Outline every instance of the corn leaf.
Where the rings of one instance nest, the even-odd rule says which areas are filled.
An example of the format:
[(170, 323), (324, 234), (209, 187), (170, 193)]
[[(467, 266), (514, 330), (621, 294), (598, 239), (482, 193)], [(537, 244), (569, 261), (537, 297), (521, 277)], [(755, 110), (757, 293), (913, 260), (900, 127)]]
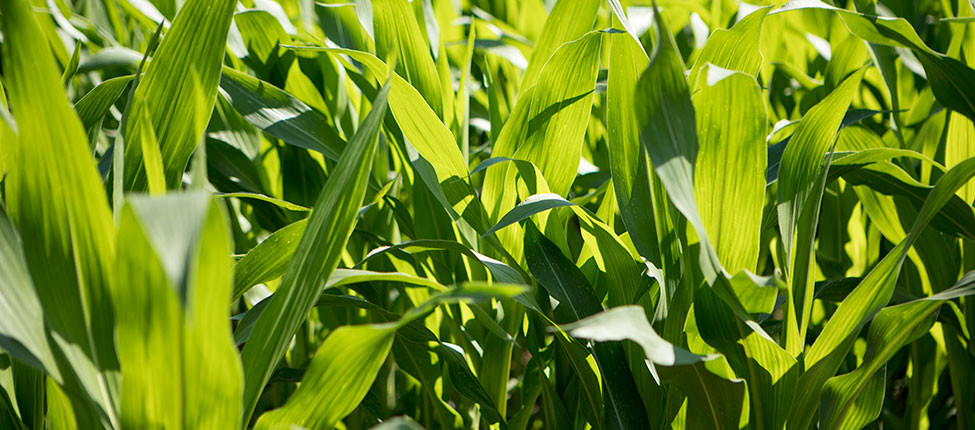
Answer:
[(116, 295), (119, 355), (122, 371), (121, 424), (128, 427), (189, 428), (197, 426), (239, 426), (241, 421), (243, 374), (227, 323), (220, 315), (228, 303), (231, 288), (228, 233), (224, 211), (205, 193), (196, 192), (159, 198), (132, 197), (123, 212), (118, 240), (125, 244), (127, 252), (119, 254), (118, 269), (119, 288)]
[[(438, 117), (435, 111), (424, 100), (423, 96), (403, 78), (395, 74), (391, 77), (389, 101), (390, 109), (406, 139), (419, 154), (434, 174), (432, 180), (437, 183), (442, 191), (440, 195), (433, 191), (452, 215), (458, 217), (463, 216), (471, 225), (480, 230), (486, 229), (484, 215), (479, 206), (474, 201), (475, 192), (464, 179), (468, 176), (467, 164), (459, 150), (450, 131)], [(378, 76), (386, 76), (387, 65), (375, 56), (365, 52), (340, 49), (303, 47), (299, 49), (308, 49), (346, 55), (362, 63), (369, 71)]]
[(444, 118), (444, 110), (441, 84), (437, 70), (430, 52), (430, 46), (426, 41), (412, 12), (408, 0), (370, 0), (373, 5), (374, 34), (378, 57), (389, 63), (395, 60), (397, 73), (401, 76), (421, 94), (428, 105), (439, 118)]
[(560, 327), (574, 337), (593, 340), (601, 342), (630, 340), (640, 345), (649, 361), (657, 365), (666, 366), (677, 366), (691, 364), (707, 360), (708, 357), (697, 355), (671, 344), (659, 336), (650, 325), (642, 307), (636, 306), (622, 306), (609, 309), (570, 324), (565, 324)]
[(640, 133), (640, 140), (650, 156), (650, 160), (672, 203), (693, 225), (701, 241), (700, 262), (702, 271), (708, 280), (712, 281), (722, 274), (722, 269), (701, 220), (694, 192), (694, 167), (699, 149), (694, 109), (685, 75), (683, 61), (673, 39), (659, 15), (655, 13), (656, 33), (658, 40), (648, 66), (637, 81), (634, 99)]
[(524, 95), (528, 90), (535, 86), (543, 70), (556, 51), (566, 43), (579, 39), (592, 28), (600, 2), (596, 0), (559, 0), (553, 7), (541, 31), (540, 36), (532, 50), (529, 62), (522, 79), (520, 95)]
[[(215, 101), (229, 29), (235, 2), (231, 0), (190, 0), (181, 8), (140, 81), (133, 98), (135, 105), (128, 110), (137, 114), (144, 104), (152, 123), (129, 122), (123, 132), (126, 142), (139, 142), (141, 133), (152, 131), (159, 143), (167, 186), (174, 189), (181, 184), (183, 172), (205, 129)], [(148, 184), (142, 161), (143, 156), (140, 145), (126, 144), (125, 149), (125, 169), (124, 188), (128, 190), (145, 190)]]
[(23, 252), (21, 240), (4, 211), (0, 211), (0, 272), (0, 312), (7, 316), (0, 321), (0, 347), (15, 358), (51, 375), (56, 380), (61, 381), (62, 377), (55, 361), (54, 354), (47, 338), (43, 320), (35, 317), (44, 313), (34, 288)]
[(322, 345), (305, 374), (304, 382), (284, 407), (261, 415), (255, 429), (290, 429), (297, 425), (306, 428), (332, 428), (339, 420), (352, 411), (365, 395), (390, 351), (396, 324), (388, 323), (381, 325), (351, 326), (341, 327), (331, 334)]
[[(694, 187), (702, 222), (723, 266), (732, 274), (742, 270), (754, 271), (759, 252), (765, 185), (767, 119), (760, 88), (753, 77), (707, 64), (701, 71), (706, 82), (692, 97), (695, 108), (699, 150), (695, 168)], [(723, 124), (736, 124), (736, 127), (724, 127)]]
[(824, 384), (834, 375), (863, 325), (870, 321), (877, 312), (889, 302), (906, 255), (906, 250), (913, 246), (922, 231), (941, 207), (953, 197), (955, 192), (975, 176), (975, 159), (970, 159), (955, 166), (940, 179), (922, 207), (907, 237), (888, 254), (876, 264), (840, 305), (825, 325), (822, 332), (805, 354), (805, 370), (798, 384), (805, 389), (799, 390), (789, 423), (789, 428), (803, 428), (812, 422)]
[(717, 29), (710, 36), (695, 61), (688, 79), (691, 85), (697, 86), (701, 83), (700, 78), (702, 73), (708, 74), (707, 65), (711, 64), (724, 69), (738, 71), (751, 76), (757, 76), (763, 60), (759, 44), (762, 26), (767, 15), (770, 11), (771, 7), (763, 7), (752, 12), (738, 22), (731, 29)]
[(103, 82), (89, 92), (74, 105), (75, 110), (80, 118), (86, 130), (89, 130), (96, 126), (101, 119), (108, 113), (110, 108), (115, 104), (127, 86), (132, 80), (133, 76), (121, 76), (115, 78), (109, 79)]
[(911, 49), (915, 54), (927, 76), (931, 89), (939, 102), (975, 121), (975, 99), (970, 95), (975, 93), (975, 71), (958, 60), (932, 50), (919, 37), (910, 23), (906, 19), (873, 16), (854, 12), (830, 6), (818, 0), (792, 0), (773, 13), (779, 13), (797, 9), (812, 8), (830, 10), (837, 13), (851, 32), (862, 39), (870, 43)]
[(788, 264), (786, 274), (789, 280), (789, 298), (785, 331), (785, 344), (790, 353), (796, 354), (804, 348), (803, 340), (807, 329), (812, 305), (812, 265), (815, 232), (824, 188), (825, 172), (828, 167), (838, 131), (842, 123), (844, 112), (851, 102), (866, 70), (862, 69), (849, 77), (825, 99), (807, 112), (785, 150), (780, 169), (778, 193), (778, 215), (780, 231)]
[(268, 83), (229, 68), (224, 68), (219, 87), (229, 102), (247, 122), (269, 134), (291, 145), (320, 152), (329, 159), (337, 160), (346, 144), (332, 128), (327, 126), (328, 120), (324, 115), (282, 90)]
[(301, 386), (284, 407), (261, 415), (255, 429), (288, 429), (298, 426), (308, 428), (330, 428), (352, 411), (365, 395), (390, 351), (396, 330), (424, 315), (435, 307), (445, 303), (461, 301), (509, 297), (522, 293), (522, 287), (512, 286), (466, 285), (441, 292), (406, 314), (398, 321), (390, 323), (340, 327), (331, 334), (317, 351), (304, 377)]
[[(541, 71), (534, 89), (523, 93), (495, 143), (492, 155), (527, 161), (537, 166), (552, 193), (565, 196), (578, 169), (586, 126), (585, 119), (590, 114), (601, 46), (604, 33), (591, 32), (559, 48)], [(516, 168), (506, 164), (504, 168), (487, 170), (481, 197), (491, 219), (496, 220), (513, 208), (518, 198), (518, 189), (510, 186), (515, 180)], [(516, 259), (522, 254), (518, 246), (521, 241), (520, 228), (514, 228), (500, 234), (500, 240)]]
[(607, 136), (614, 191), (622, 220), (637, 250), (646, 258), (659, 263), (661, 259), (655, 225), (646, 217), (653, 206), (650, 168), (646, 153), (639, 139), (639, 129), (635, 112), (633, 108), (637, 80), (649, 61), (642, 47), (636, 39), (622, 34), (612, 34), (610, 38), (611, 43), (607, 101)]
[(304, 232), (307, 221), (303, 220), (291, 224), (276, 231), (252, 249), (234, 265), (234, 287), (232, 297), (237, 298), (250, 288), (257, 284), (267, 282), (281, 277), (286, 271)]
[[(526, 230), (525, 247), (527, 261), (533, 275), (547, 292), (566, 307), (569, 316), (578, 321), (602, 312), (602, 307), (591, 286), (579, 269), (563, 255), (561, 250), (542, 235), (530, 222)], [(621, 345), (617, 343), (598, 343), (593, 348), (593, 354), (599, 367), (603, 385), (603, 397), (605, 405), (604, 425), (613, 428), (646, 428), (649, 424), (645, 408), (639, 398), (639, 393), (634, 383)]]
[(6, 0), (1, 3), (3, 28), (6, 39), (3, 57), (6, 89), (17, 126), (17, 142), (4, 142), (5, 151), (11, 151), (5, 185), (7, 209), (12, 223), (21, 235), (26, 263), (45, 314), (48, 332), (60, 349), (66, 366), (61, 373), (72, 372), (74, 377), (64, 376), (73, 394), (87, 396), (104, 425), (115, 425), (118, 383), (118, 368), (113, 341), (111, 292), (114, 277), (110, 267), (115, 256), (114, 228), (105, 192), (91, 160), (84, 128), (68, 102), (53, 57), (45, 40), (36, 36), (42, 33), (30, 5), (21, 0)]
[(771, 339), (765, 331), (740, 320), (728, 306), (709, 289), (699, 287), (694, 296), (696, 322), (701, 338), (724, 355), (735, 374), (747, 382), (748, 399), (751, 406), (749, 419), (755, 428), (782, 428), (789, 416), (797, 389), (800, 369), (795, 358)]
[[(386, 109), (386, 99), (389, 89), (388, 84), (373, 103), (373, 109), (359, 129), (340, 159), (337, 170), (332, 173), (317, 201), (276, 295), (272, 298), (267, 310), (257, 322), (250, 340), (241, 353), (245, 372), (244, 411), (245, 423), (249, 420), (264, 385), (284, 353), (292, 336), (313, 306), (325, 281), (338, 264), (341, 250), (347, 242), (364, 195), (369, 172), (375, 152), (380, 123)], [(384, 343), (377, 340), (376, 347), (382, 347)]]
[(880, 375), (880, 386), (882, 390), (884, 380), (882, 369), (894, 354), (904, 346), (928, 332), (941, 305), (947, 300), (970, 295), (975, 293), (975, 272), (970, 272), (951, 288), (935, 295), (895, 306), (887, 307), (879, 311), (870, 326), (867, 338), (867, 352), (863, 363), (852, 372), (831, 378), (825, 385), (821, 409), (821, 425), (833, 427), (854, 427), (859, 428), (875, 420), (880, 412), (880, 404), (876, 403), (874, 408), (859, 406), (860, 398), (869, 397), (883, 399), (883, 390), (879, 394), (871, 391), (869, 386), (874, 383), (874, 375)]
[(702, 361), (691, 365), (672, 367), (658, 367), (657, 370), (662, 381), (677, 386), (688, 397), (687, 408), (691, 412), (687, 414), (686, 421), (689, 427), (699, 428), (734, 429), (738, 428), (742, 412), (742, 406), (745, 390), (745, 384), (742, 380), (732, 381), (721, 377), (709, 371)]

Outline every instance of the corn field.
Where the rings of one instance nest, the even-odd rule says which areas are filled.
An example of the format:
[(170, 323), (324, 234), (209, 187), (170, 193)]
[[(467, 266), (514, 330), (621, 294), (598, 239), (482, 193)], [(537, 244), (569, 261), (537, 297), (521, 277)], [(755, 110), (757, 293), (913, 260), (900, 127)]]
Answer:
[(497, 429), (975, 429), (975, 0), (941, 0), (596, 0), (0, 0), (0, 429)]

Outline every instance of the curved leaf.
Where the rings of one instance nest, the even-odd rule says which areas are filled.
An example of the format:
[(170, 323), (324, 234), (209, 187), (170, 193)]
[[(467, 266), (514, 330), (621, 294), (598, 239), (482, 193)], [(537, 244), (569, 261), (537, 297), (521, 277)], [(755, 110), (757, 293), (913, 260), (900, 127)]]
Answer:
[[(529, 223), (526, 230), (525, 247), (527, 261), (533, 275), (547, 292), (567, 308), (568, 315), (577, 320), (596, 315), (602, 311), (602, 307), (591, 286), (579, 269), (562, 254), (561, 250), (541, 234), (533, 224)], [(604, 423), (607, 427), (624, 429), (631, 428), (647, 428), (649, 424), (646, 412), (632, 377), (621, 344), (615, 343), (597, 343), (593, 348), (593, 353), (602, 378), (605, 407)]]
[(797, 9), (812, 8), (835, 11), (853, 34), (868, 42), (875, 44), (909, 48), (915, 53), (926, 74), (934, 94), (943, 105), (961, 113), (975, 122), (975, 82), (975, 71), (958, 60), (939, 53), (933, 50), (922, 41), (908, 21), (898, 17), (893, 18), (868, 15), (830, 6), (818, 0), (793, 0), (772, 13), (779, 13)]
[[(189, 0), (180, 10), (136, 88), (130, 112), (138, 113), (143, 108), (147, 110), (151, 124), (129, 121), (123, 131), (126, 142), (139, 142), (141, 133), (151, 131), (159, 142), (167, 187), (176, 188), (181, 184), (183, 173), (206, 128), (215, 100), (229, 30), (236, 0)], [(127, 144), (125, 148), (125, 176), (124, 189), (129, 190), (146, 190), (147, 180), (142, 168), (142, 153), (139, 145)]]
[(37, 317), (44, 314), (28, 270), (22, 248), (21, 239), (10, 223), (4, 211), (0, 208), (0, 266), (0, 312), (7, 317), (0, 319), (0, 347), (18, 360), (49, 374), (55, 380), (59, 382), (63, 380), (54, 358), (53, 352), (46, 335), (43, 319)]
[(229, 102), (248, 122), (272, 136), (297, 147), (318, 151), (330, 159), (337, 161), (346, 144), (329, 125), (325, 116), (284, 91), (266, 82), (229, 68), (224, 68), (219, 87)]
[(784, 332), (786, 349), (795, 356), (804, 348), (804, 341), (810, 318), (813, 297), (812, 278), (814, 272), (812, 268), (814, 243), (827, 172), (835, 142), (846, 111), (858, 89), (866, 69), (862, 68), (849, 77), (827, 97), (809, 110), (803, 118), (785, 150), (779, 172), (777, 209), (780, 233), (785, 251), (785, 270), (789, 285)]
[(657, 365), (666, 366), (676, 366), (687, 365), (707, 360), (709, 357), (694, 354), (682, 348), (677, 347), (660, 337), (650, 325), (643, 308), (639, 306), (621, 306), (609, 309), (569, 324), (561, 325), (562, 329), (574, 337), (594, 340), (600, 342), (630, 340), (640, 345), (649, 361)]
[[(933, 296), (886, 308), (879, 311), (871, 324), (867, 337), (867, 351), (862, 364), (852, 372), (832, 378), (825, 384), (821, 409), (821, 425), (828, 427), (859, 428), (877, 419), (883, 398), (883, 386), (886, 379), (882, 370), (893, 355), (903, 347), (928, 332), (940, 307), (946, 300), (975, 294), (975, 272), (970, 272), (951, 288)], [(871, 390), (871, 385), (875, 383), (876, 375), (880, 378), (880, 390)], [(862, 405), (861, 400), (872, 399), (872, 405)]]
[[(379, 93), (368, 116), (351, 141), (327, 181), (317, 201), (279, 288), (271, 300), (266, 311), (257, 321), (249, 342), (241, 352), (245, 371), (244, 416), (247, 422), (268, 379), (287, 349), (289, 341), (317, 300), (323, 283), (338, 265), (340, 255), (353, 229), (357, 213), (363, 200), (368, 178), (376, 148), (380, 123), (386, 112), (386, 97), (389, 91), (388, 84)], [(377, 338), (375, 346), (389, 349), (389, 345)]]
[(798, 384), (805, 389), (799, 390), (789, 422), (789, 428), (805, 428), (812, 422), (824, 383), (835, 374), (862, 327), (874, 317), (890, 300), (908, 250), (912, 246), (936, 213), (954, 196), (955, 192), (975, 176), (975, 159), (968, 159), (951, 169), (940, 179), (922, 207), (908, 236), (880, 261), (842, 302), (827, 322), (821, 333), (805, 355), (805, 371)]
[(111, 297), (114, 276), (111, 265), (115, 258), (115, 230), (105, 191), (92, 161), (84, 128), (68, 101), (51, 51), (30, 5), (26, 0), (2, 0), (0, 4), (5, 42), (3, 46), (4, 83), (17, 127), (17, 140), (3, 143), (6, 157), (5, 198), (11, 221), (21, 235), (26, 263), (45, 314), (48, 333), (58, 346), (64, 359), (65, 386), (72, 396), (88, 397), (75, 407), (93, 407), (104, 426), (117, 425), (118, 364), (116, 359), (112, 325), (114, 318)]

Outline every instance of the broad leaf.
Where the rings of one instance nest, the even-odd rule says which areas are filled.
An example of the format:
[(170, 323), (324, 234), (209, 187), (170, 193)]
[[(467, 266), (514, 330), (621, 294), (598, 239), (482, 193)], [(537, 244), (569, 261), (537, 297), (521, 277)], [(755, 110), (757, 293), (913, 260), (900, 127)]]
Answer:
[(224, 314), (229, 302), (231, 285), (230, 248), (226, 217), (221, 208), (205, 192), (193, 192), (160, 198), (132, 197), (123, 212), (118, 239), (127, 251), (119, 254), (117, 266), (119, 287), (116, 296), (118, 350), (122, 371), (121, 422), (124, 427), (150, 427), (173, 428), (241, 426), (243, 373)]
[(69, 371), (75, 376), (64, 375), (73, 395), (86, 395), (105, 425), (117, 425), (116, 411), (118, 372), (113, 335), (113, 311), (111, 297), (114, 276), (110, 267), (115, 257), (115, 229), (105, 192), (91, 158), (84, 128), (68, 101), (52, 54), (29, 4), (23, 0), (5, 0), (0, 3), (5, 41), (3, 51), (5, 87), (17, 126), (17, 141), (4, 143), (4, 151), (12, 153), (6, 164), (5, 197), (11, 221), (21, 235), (26, 263), (46, 317), (46, 326), (69, 367), (62, 368), (62, 374)]

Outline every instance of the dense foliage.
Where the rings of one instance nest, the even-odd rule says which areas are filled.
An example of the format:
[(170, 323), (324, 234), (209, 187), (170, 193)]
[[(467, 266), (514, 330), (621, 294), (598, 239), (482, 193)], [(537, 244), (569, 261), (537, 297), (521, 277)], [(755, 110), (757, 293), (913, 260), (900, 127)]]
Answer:
[(0, 429), (590, 428), (640, 429), (975, 428), (975, 422), (975, 74), (975, 3), (958, 0), (763, 1), (766, 5), (720, 0), (188, 0), (0, 0)]

